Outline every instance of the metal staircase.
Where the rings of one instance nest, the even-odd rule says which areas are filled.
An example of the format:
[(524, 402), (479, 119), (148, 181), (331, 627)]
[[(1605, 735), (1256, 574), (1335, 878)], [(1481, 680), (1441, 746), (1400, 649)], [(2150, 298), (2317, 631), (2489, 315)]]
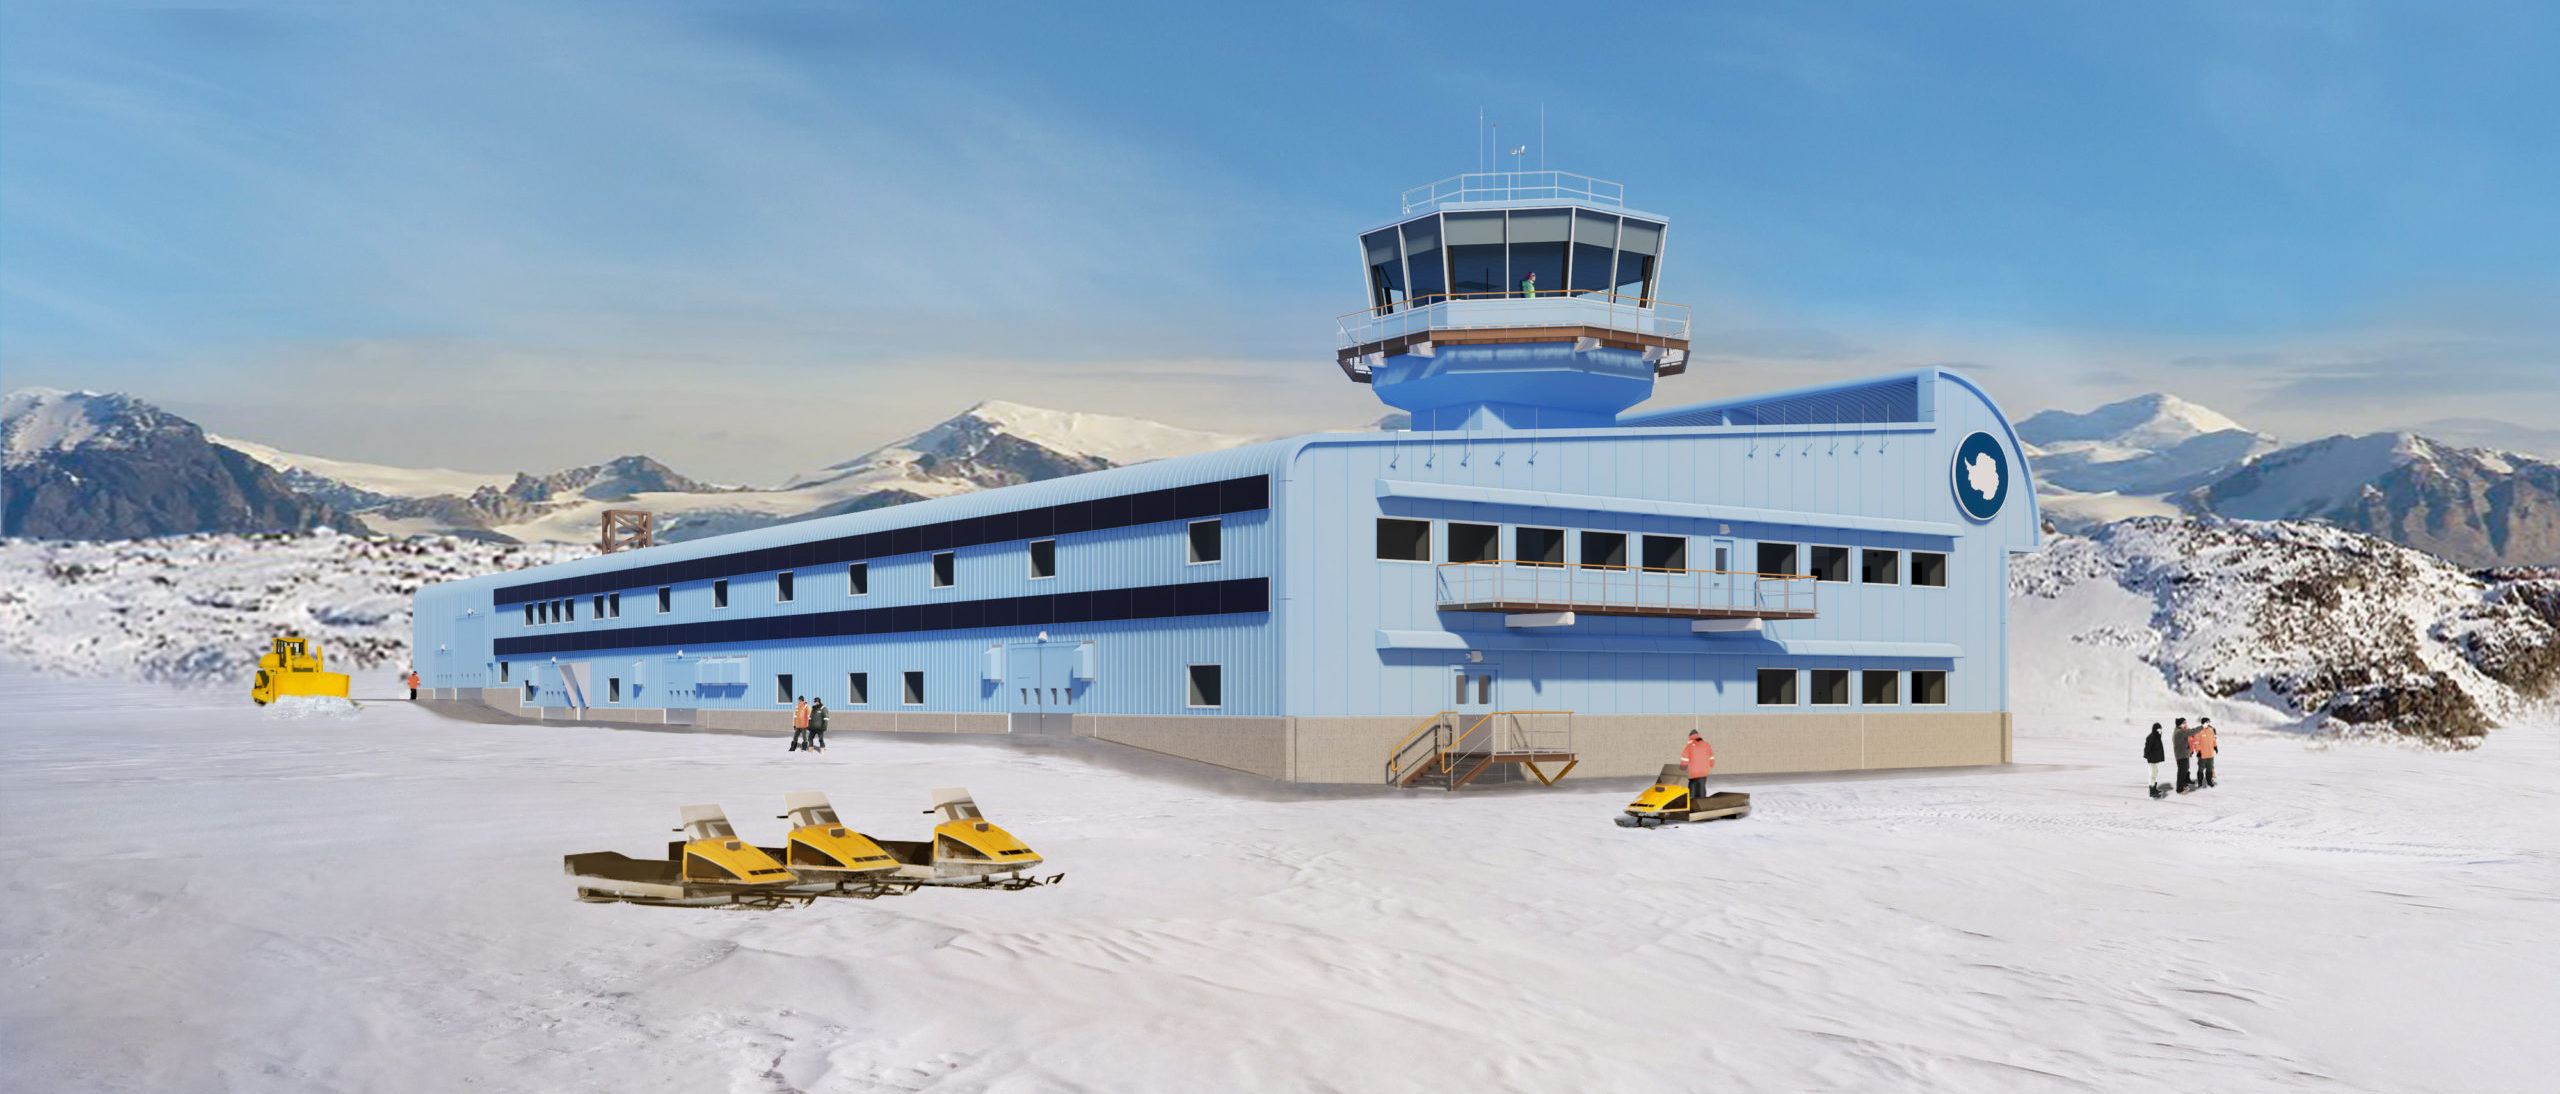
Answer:
[[(1402, 788), (1429, 786), (1453, 791), (1477, 780), (1498, 765), (1518, 765), (1519, 770), (1549, 787), (1579, 763), (1573, 748), (1571, 711), (1500, 711), (1485, 714), (1441, 711), (1431, 716), (1390, 751), (1385, 766), (1386, 784)], [(1548, 764), (1561, 764), (1551, 776), (1545, 769)]]

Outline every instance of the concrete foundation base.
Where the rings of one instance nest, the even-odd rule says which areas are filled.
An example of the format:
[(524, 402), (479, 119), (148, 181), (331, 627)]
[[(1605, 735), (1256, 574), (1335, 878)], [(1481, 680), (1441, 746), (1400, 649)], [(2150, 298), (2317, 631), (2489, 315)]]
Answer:
[[(1841, 771), (1997, 764), (2011, 761), (2011, 715), (1998, 712), (1843, 712), (1837, 713), (1578, 715), (1572, 719), (1572, 747), (1581, 759), (1570, 778), (1619, 778), (1652, 774), (1677, 757), (1689, 731), (1699, 730), (1716, 749), (1719, 774)], [(1074, 715), (1071, 733), (1285, 782), (1380, 785), (1388, 750), (1422, 724), (1419, 717), (1282, 717)], [(605, 723), (778, 737), (790, 734), (789, 709), (740, 711), (705, 709), (526, 707), (515, 688), (422, 691), (421, 704), (480, 721), (495, 713), (529, 723)], [(1004, 734), (1013, 720), (1004, 713), (830, 711), (830, 733)]]

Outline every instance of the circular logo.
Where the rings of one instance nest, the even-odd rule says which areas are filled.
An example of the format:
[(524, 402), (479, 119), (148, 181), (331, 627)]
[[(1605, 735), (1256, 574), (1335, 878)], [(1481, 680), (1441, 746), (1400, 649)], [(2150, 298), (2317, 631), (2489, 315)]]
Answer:
[(1953, 487), (1960, 506), (1967, 515), (1977, 521), (1988, 521), (1998, 514), (2008, 493), (2011, 474), (2006, 455), (1996, 439), (1984, 432), (1973, 432), (1956, 449), (1952, 471)]

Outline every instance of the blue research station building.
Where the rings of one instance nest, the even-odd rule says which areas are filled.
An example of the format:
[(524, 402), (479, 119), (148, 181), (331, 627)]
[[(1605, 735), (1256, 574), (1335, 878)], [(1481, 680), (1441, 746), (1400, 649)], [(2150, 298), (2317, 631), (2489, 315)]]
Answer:
[(533, 719), (784, 732), (795, 694), (824, 698), (840, 732), (1075, 734), (1293, 782), (1406, 784), (1651, 773), (1697, 728), (1719, 749), (1721, 771), (1803, 771), (2002, 763), (2009, 759), (2006, 559), (2040, 542), (2034, 495), (2012, 426), (1980, 386), (1940, 367), (1670, 409), (1632, 409), (1688, 363), (1687, 309), (1657, 300), (1669, 221), (1628, 207), (1618, 185), (1560, 172), (1467, 174), (1405, 193), (1401, 215), (1357, 238), (1368, 304), (1339, 320), (1339, 370), (1413, 418), (1410, 431), (1321, 434), (434, 585), (416, 594), (414, 640), (429, 699)]

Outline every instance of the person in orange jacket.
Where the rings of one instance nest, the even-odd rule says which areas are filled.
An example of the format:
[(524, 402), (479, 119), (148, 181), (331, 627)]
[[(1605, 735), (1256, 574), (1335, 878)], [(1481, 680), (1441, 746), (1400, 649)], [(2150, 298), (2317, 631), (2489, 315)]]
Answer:
[(2215, 786), (2215, 758), (2218, 745), (2218, 735), (2209, 718), (2203, 718), (2196, 731), (2193, 742), (2197, 762), (2196, 785), (2200, 788), (2209, 788)]
[(810, 706), (806, 697), (795, 697), (797, 701), (792, 720), (793, 734), (789, 750), (801, 750), (808, 746), (808, 733), (810, 718)]
[(1703, 798), (1703, 783), (1714, 767), (1715, 759), (1714, 751), (1698, 731), (1693, 730), (1680, 755), (1680, 759), (1688, 774), (1688, 786), (1693, 804)]
[(420, 684), (420, 676), (413, 668), (406, 674), (405, 682), (409, 692), (409, 699), (415, 702)]

